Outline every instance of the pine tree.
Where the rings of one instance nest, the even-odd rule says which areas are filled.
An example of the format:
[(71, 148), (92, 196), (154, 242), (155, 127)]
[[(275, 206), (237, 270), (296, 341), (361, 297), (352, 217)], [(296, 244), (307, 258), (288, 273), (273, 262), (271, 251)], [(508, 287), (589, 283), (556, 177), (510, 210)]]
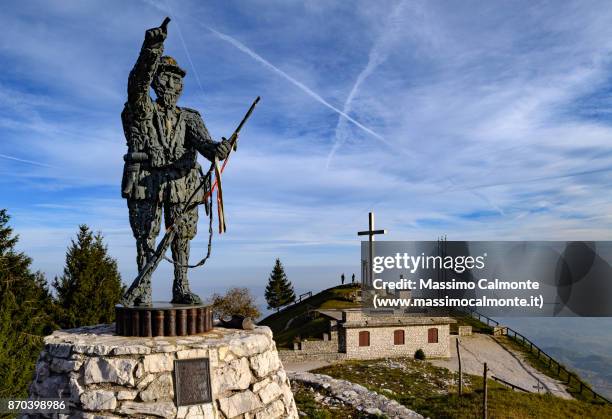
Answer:
[(269, 277), (268, 284), (265, 293), (265, 297), (268, 304), (268, 309), (275, 308), (279, 311), (279, 308), (291, 302), (295, 301), (295, 296), (292, 284), (287, 278), (280, 260), (277, 257), (275, 265)]
[(73, 240), (66, 253), (66, 263), (62, 277), (54, 279), (53, 286), (57, 293), (57, 301), (62, 310), (60, 324), (62, 328), (72, 328), (84, 325), (90, 325), (113, 322), (115, 306), (119, 301), (124, 291), (116, 261), (107, 254), (107, 249), (103, 242), (103, 236), (99, 233), (94, 235), (86, 225), (80, 225), (76, 240)]
[(44, 277), (40, 272), (30, 272), (31, 259), (24, 254), (15, 250), (19, 238), (8, 225), (9, 217), (5, 209), (0, 209), (0, 398), (27, 396), (27, 388), (32, 379), (36, 360), (43, 346), (42, 336), (50, 333), (56, 326), (53, 320), (55, 308)]

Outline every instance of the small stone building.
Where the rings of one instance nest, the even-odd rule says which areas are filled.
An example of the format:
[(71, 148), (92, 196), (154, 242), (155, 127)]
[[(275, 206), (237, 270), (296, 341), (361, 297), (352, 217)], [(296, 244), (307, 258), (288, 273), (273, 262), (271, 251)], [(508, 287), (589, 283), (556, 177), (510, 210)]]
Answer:
[(449, 317), (426, 316), (418, 314), (412, 315), (404, 313), (398, 314), (392, 312), (383, 314), (370, 315), (359, 308), (342, 310), (342, 320), (337, 322), (338, 344), (339, 351), (346, 353), (348, 359), (362, 359), (401, 356), (413, 356), (418, 349), (422, 349), (427, 358), (450, 357), (449, 337), (450, 333), (450, 324), (457, 322)]
[(450, 357), (450, 324), (457, 322), (449, 317), (390, 311), (371, 314), (359, 308), (336, 310), (317, 310), (319, 315), (329, 319), (329, 332), (322, 335), (322, 340), (304, 340), (294, 345), (294, 351), (281, 351), (281, 357), (289, 362), (302, 361), (310, 359), (318, 359), (330, 361), (344, 359), (368, 359), (388, 357), (413, 357), (418, 349), (422, 349), (427, 358), (441, 358)]

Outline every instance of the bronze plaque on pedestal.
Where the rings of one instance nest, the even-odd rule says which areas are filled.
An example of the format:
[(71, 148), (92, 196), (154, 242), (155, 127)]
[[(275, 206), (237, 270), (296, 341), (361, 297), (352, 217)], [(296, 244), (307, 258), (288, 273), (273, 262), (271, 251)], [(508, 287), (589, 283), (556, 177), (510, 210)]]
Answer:
[(174, 377), (175, 387), (176, 407), (200, 404), (212, 402), (211, 379), (209, 358), (198, 358), (194, 359), (174, 360)]

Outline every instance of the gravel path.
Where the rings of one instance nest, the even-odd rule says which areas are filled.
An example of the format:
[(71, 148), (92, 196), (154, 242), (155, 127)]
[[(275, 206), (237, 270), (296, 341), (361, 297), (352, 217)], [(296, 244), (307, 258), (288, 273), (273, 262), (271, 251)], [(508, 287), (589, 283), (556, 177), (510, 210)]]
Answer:
[(295, 316), (297, 317), (294, 317), (288, 320), (286, 324), (283, 329), (283, 331), (289, 330), (288, 329), (294, 320), (298, 317), (300, 316)]
[[(482, 334), (475, 334), (471, 336), (461, 336), (460, 341), (460, 346), (463, 372), (476, 375), (483, 375), (483, 363), (486, 362), (492, 375), (514, 384), (532, 392), (538, 392), (538, 382), (541, 392), (549, 392), (556, 396), (568, 399), (573, 398), (567, 392), (563, 383), (548, 376), (536, 370), (525, 361), (522, 354), (505, 347), (491, 336)], [(456, 335), (450, 335), (451, 359), (443, 359), (429, 360), (434, 365), (447, 368), (453, 371), (458, 371), (458, 363), (456, 349)]]
[(332, 363), (324, 361), (312, 360), (311, 361), (289, 362), (283, 362), (283, 365), (286, 371), (299, 372), (305, 372), (330, 365)]

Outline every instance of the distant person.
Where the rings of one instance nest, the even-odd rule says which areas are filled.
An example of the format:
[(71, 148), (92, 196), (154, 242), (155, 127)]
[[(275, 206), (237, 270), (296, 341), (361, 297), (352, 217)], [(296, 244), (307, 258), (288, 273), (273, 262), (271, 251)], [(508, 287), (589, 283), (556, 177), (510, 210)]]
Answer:
[(346, 274), (342, 273), (341, 278), (341, 284), (344, 285), (345, 279), (345, 275)]
[(355, 282), (355, 273), (353, 273), (352, 276), (352, 284), (356, 283)]

